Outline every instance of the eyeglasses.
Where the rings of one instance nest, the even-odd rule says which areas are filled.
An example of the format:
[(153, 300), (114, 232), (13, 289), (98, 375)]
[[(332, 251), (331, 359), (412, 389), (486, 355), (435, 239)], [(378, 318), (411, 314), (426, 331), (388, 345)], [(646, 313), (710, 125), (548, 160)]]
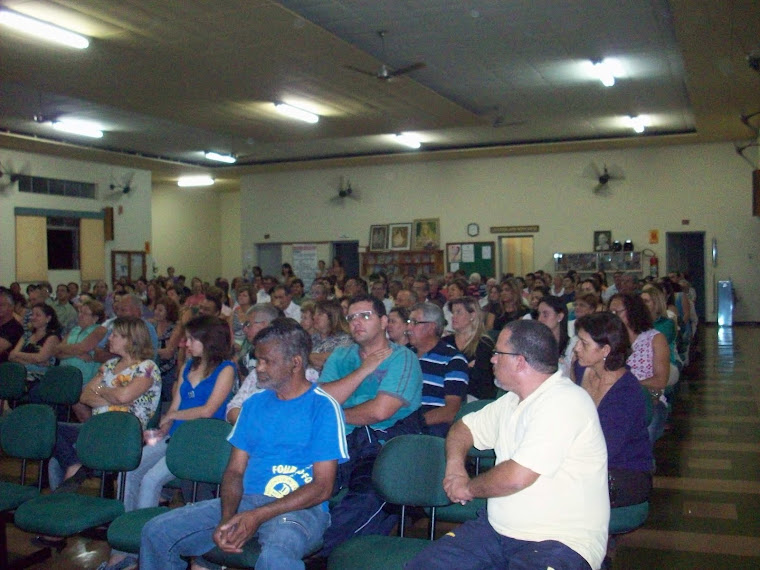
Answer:
[(518, 356), (522, 356), (522, 354), (521, 353), (509, 352), (494, 350), (493, 349), (492, 354), (493, 356), (506, 355)]
[(261, 320), (257, 321), (253, 320), (255, 321), (247, 321), (243, 326), (244, 330), (245, 329), (249, 328), (255, 324), (268, 324), (269, 321)]
[(350, 314), (346, 316), (346, 320), (350, 323), (359, 318), (367, 322), (374, 313), (371, 309), (367, 311), (362, 311)]
[(422, 321), (414, 319), (408, 319), (407, 322), (410, 326), (415, 326), (419, 324), (422, 324), (431, 323), (434, 321)]

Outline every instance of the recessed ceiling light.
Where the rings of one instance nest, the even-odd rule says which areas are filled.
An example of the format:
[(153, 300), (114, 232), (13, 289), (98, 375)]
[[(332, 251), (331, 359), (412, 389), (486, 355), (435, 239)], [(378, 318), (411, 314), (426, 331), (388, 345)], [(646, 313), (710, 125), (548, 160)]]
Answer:
[(214, 179), (207, 175), (194, 175), (192, 176), (183, 176), (178, 179), (178, 186), (183, 187), (210, 186), (214, 184)]
[(225, 163), (230, 164), (234, 164), (237, 160), (235, 156), (231, 155), (226, 155), (214, 152), (208, 151), (210, 152), (205, 152), (205, 158), (207, 159)]
[(275, 103), (276, 110), (282, 115), (309, 123), (317, 123), (319, 120), (319, 116), (311, 112), (283, 103)]
[(71, 119), (60, 119), (62, 120), (53, 121), (52, 125), (54, 129), (72, 134), (94, 138), (103, 138), (102, 126), (91, 122)]
[(645, 128), (651, 126), (651, 119), (646, 115), (639, 115), (637, 116), (628, 116), (626, 120), (631, 128), (637, 133), (643, 133), (645, 130)]
[(401, 133), (393, 135), (394, 140), (399, 144), (406, 146), (413, 149), (418, 149), (421, 145), (421, 141), (415, 136), (411, 134), (407, 133)]
[(86, 49), (89, 45), (89, 40), (85, 37), (81, 35), (48, 23), (13, 12), (6, 10), (0, 10), (0, 24), (4, 25), (15, 30), (35, 37), (42, 40), (56, 43), (78, 49)]
[(596, 78), (601, 81), (604, 86), (609, 87), (614, 86), (616, 77), (622, 77), (623, 73), (619, 60), (612, 58), (605, 58), (604, 60), (592, 62), (593, 66), (593, 71)]

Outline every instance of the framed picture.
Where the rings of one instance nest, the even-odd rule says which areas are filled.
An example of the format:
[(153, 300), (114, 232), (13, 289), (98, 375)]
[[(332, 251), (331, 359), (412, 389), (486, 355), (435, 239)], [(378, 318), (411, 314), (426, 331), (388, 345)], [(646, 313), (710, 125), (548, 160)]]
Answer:
[(439, 218), (434, 219), (417, 219), (413, 221), (414, 231), (414, 249), (418, 250), (429, 249), (440, 249), (440, 229)]
[(398, 223), (389, 225), (389, 235), (390, 237), (389, 250), (409, 250), (411, 246), (412, 223)]
[(603, 231), (595, 231), (593, 235), (594, 242), (593, 243), (593, 251), (610, 251), (612, 248), (611, 230), (605, 230)]
[(378, 251), (387, 249), (388, 237), (388, 225), (372, 225), (370, 229), (369, 247), (370, 251)]

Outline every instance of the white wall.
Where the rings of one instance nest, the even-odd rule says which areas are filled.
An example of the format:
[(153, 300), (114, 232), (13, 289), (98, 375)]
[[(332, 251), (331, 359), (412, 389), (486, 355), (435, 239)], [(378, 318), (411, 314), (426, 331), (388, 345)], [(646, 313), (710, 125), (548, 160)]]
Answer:
[[(706, 261), (708, 320), (715, 320), (711, 285), (714, 279), (733, 278), (740, 300), (734, 317), (738, 321), (760, 321), (760, 269), (756, 260), (760, 231), (760, 219), (751, 216), (751, 169), (728, 143), (498, 158), (457, 160), (396, 165), (298, 171), (249, 175), (241, 180), (242, 237), (243, 260), (255, 263), (255, 242), (301, 242), (357, 238), (362, 248), (367, 244), (370, 224), (409, 222), (416, 218), (440, 217), (442, 242), (498, 240), (487, 228), (504, 225), (540, 225), (534, 240), (536, 269), (553, 270), (552, 253), (590, 250), (594, 230), (612, 229), (614, 239), (632, 239), (637, 250), (647, 247), (653, 249), (661, 260), (661, 274), (664, 269), (666, 231), (706, 232), (706, 254), (712, 237), (717, 237), (722, 255), (716, 270)], [(592, 160), (599, 164), (618, 165), (627, 178), (613, 185), (610, 196), (593, 195), (594, 181), (581, 175)], [(361, 200), (335, 201), (340, 176), (349, 177)], [(468, 222), (479, 222), (482, 234), (473, 240), (465, 235)], [(650, 229), (659, 229), (660, 244), (648, 245)], [(688, 226), (681, 225), (683, 219), (691, 220)]]
[[(96, 212), (101, 212), (105, 206), (114, 206), (114, 241), (106, 241), (106, 277), (109, 283), (111, 275), (111, 250), (144, 251), (145, 243), (151, 241), (151, 175), (148, 171), (54, 157), (30, 153), (23, 153), (0, 148), (0, 161), (4, 172), (93, 183), (98, 184), (98, 196), (107, 191), (110, 184), (122, 184), (132, 175), (130, 193), (95, 199), (54, 196), (19, 192), (17, 183), (10, 184), (8, 174), (0, 180), (0, 283), (6, 285), (15, 280), (15, 231), (14, 208), (21, 207)], [(79, 272), (62, 272), (56, 271), (49, 274), (48, 279), (54, 284), (65, 281), (79, 281)], [(151, 258), (147, 255), (147, 268), (150, 273)]]
[(220, 237), (221, 245), (221, 274), (230, 280), (234, 277), (243, 275), (243, 265), (241, 249), (241, 233), (242, 213), (240, 207), (240, 192), (225, 192), (218, 195), (220, 203), (220, 215), (219, 220), (221, 233)]
[(205, 188), (179, 188), (175, 186), (156, 186), (153, 190), (152, 208), (153, 214), (152, 228), (154, 244), (153, 255), (160, 274), (166, 275), (167, 266), (175, 266), (177, 276), (184, 273), (188, 283), (194, 275), (211, 282), (222, 274), (221, 213), (219, 194)]

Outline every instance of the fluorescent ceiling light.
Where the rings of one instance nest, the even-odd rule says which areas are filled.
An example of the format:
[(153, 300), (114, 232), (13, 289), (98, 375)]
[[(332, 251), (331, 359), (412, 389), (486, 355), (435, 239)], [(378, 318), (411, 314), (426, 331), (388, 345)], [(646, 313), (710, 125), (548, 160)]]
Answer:
[(421, 145), (421, 141), (414, 136), (410, 134), (406, 133), (399, 134), (393, 135), (395, 141), (400, 144), (408, 147), (414, 149), (418, 149)]
[(319, 116), (308, 111), (283, 103), (275, 103), (276, 110), (281, 114), (285, 116), (309, 123), (317, 123), (319, 120)]
[(651, 122), (650, 118), (646, 115), (640, 115), (636, 116), (631, 116), (627, 117), (627, 121), (630, 127), (637, 133), (643, 133), (646, 127), (651, 126)]
[(205, 152), (205, 158), (207, 159), (225, 163), (230, 164), (234, 164), (237, 160), (235, 156), (231, 155), (225, 155), (214, 152)]
[(194, 175), (192, 176), (183, 176), (178, 179), (178, 186), (184, 187), (209, 186), (214, 184), (214, 179), (207, 175)]
[(52, 122), (53, 128), (59, 131), (66, 132), (72, 134), (94, 138), (103, 138), (103, 133), (100, 126), (91, 122), (69, 119), (64, 119)]
[(613, 86), (615, 83), (615, 78), (624, 75), (621, 67), (619, 61), (613, 58), (605, 58), (605, 60), (593, 62), (593, 68), (596, 78), (601, 81), (604, 86), (609, 87)]
[(86, 49), (89, 45), (89, 41), (86, 37), (42, 21), (13, 12), (6, 10), (0, 10), (0, 24), (4, 25), (15, 30), (35, 37), (42, 40), (56, 43), (78, 49)]

